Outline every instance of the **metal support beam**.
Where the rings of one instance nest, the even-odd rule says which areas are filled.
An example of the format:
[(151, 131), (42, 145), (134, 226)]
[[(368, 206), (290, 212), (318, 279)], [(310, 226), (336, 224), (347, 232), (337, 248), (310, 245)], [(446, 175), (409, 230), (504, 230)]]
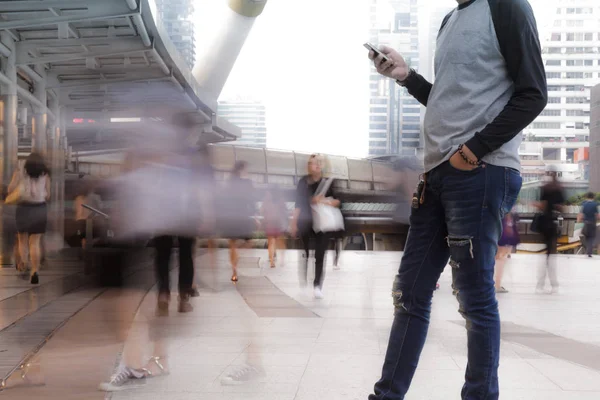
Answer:
[(141, 15), (141, 8), (138, 4), (137, 0), (126, 0), (126, 3), (130, 10), (137, 12), (133, 15), (131, 19), (136, 30), (142, 39), (143, 43), (147, 46), (151, 46), (151, 39), (146, 28)]
[(17, 94), (24, 100), (32, 104), (32, 105), (41, 109), (46, 109), (46, 113), (52, 118), (54, 118), (55, 117), (52, 111), (48, 110), (47, 111), (47, 106), (44, 104), (37, 98), (31, 93), (27, 90), (23, 88), (18, 86), (17, 89)]
[(146, 29), (141, 14), (138, 13), (132, 16), (132, 17), (134, 25), (144, 44), (148, 47), (150, 47), (152, 42)]
[(32, 80), (37, 83), (41, 83), (45, 84), (45, 77), (44, 77), (40, 74), (30, 67), (26, 65), (22, 65), (18, 68), (23, 72)]
[(107, 80), (99, 80), (95, 82), (86, 81), (69, 83), (64, 83), (57, 87), (50, 87), (50, 89), (59, 88), (74, 88), (93, 87), (126, 83), (141, 83), (141, 84), (153, 82), (169, 81), (170, 77), (159, 76), (155, 73), (153, 74), (136, 74), (137, 78), (133, 78), (133, 76), (128, 78), (115, 79)]
[(98, 1), (75, 0), (71, 1), (46, 1), (42, 2), (36, 1), (13, 1), (0, 3), (0, 13), (7, 12), (14, 12), (31, 11), (48, 10), (51, 8), (72, 8), (87, 9), (86, 13), (62, 16), (58, 16), (43, 18), (31, 18), (16, 20), (7, 20), (0, 22), (0, 30), (30, 28), (61, 24), (62, 23), (80, 22), (97, 20), (112, 19), (135, 15), (125, 3), (121, 0), (106, 0)]
[(136, 10), (138, 9), (138, 5), (137, 0), (126, 0), (126, 2), (128, 6), (131, 10)]
[(10, 57), (11, 51), (7, 46), (0, 42), (0, 54), (3, 56), (7, 58)]
[(71, 75), (69, 76), (78, 75), (121, 74), (128, 73), (135, 73), (152, 71), (153, 69), (144, 64), (131, 64), (128, 66), (118, 66), (108, 65), (98, 66), (94, 69), (90, 69), (80, 65), (68, 65), (54, 66), (52, 69), (52, 75), (55, 76)]
[(5, 31), (12, 37), (15, 42), (19, 42), (21, 39), (19, 34), (16, 30), (12, 29), (6, 29)]
[[(60, 41), (46, 41), (46, 43), (40, 43), (40, 41), (28, 41), (21, 43), (17, 46), (17, 57), (16, 62), (18, 65), (29, 64), (34, 64), (55, 63), (80, 59), (102, 57), (125, 54), (130, 54), (145, 51), (149, 49), (136, 37), (129, 38), (110, 39), (104, 38), (103, 40), (67, 39)], [(76, 51), (69, 53), (55, 54), (39, 57), (34, 57), (30, 53), (39, 48), (47, 48), (49, 47), (73, 47), (78, 48), (82, 51)], [(84, 47), (91, 47), (90, 51), (85, 51)]]
[[(69, 23), (65, 23), (66, 28), (69, 34), (75, 38), (80, 38), (80, 36), (76, 29), (70, 24)], [(61, 16), (61, 13), (54, 8), (50, 7), (49, 10), (55, 17)], [(61, 37), (60, 35), (59, 33), (59, 37)], [(60, 31), (60, 26), (59, 29)], [(68, 39), (68, 34), (67, 37)]]
[(166, 75), (171, 75), (172, 73), (170, 69), (166, 64), (162, 58), (154, 48), (151, 52), (154, 59), (161, 69)]

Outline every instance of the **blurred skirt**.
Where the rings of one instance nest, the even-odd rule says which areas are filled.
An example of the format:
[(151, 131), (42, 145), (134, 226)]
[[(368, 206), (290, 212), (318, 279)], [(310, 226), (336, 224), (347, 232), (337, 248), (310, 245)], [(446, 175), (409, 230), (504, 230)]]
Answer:
[(17, 205), (16, 212), (16, 222), (17, 232), (31, 234), (43, 234), (46, 232), (47, 220), (47, 207), (46, 203), (22, 203)]
[(220, 237), (230, 239), (249, 240), (253, 238), (256, 229), (256, 225), (253, 219), (249, 218), (224, 218), (218, 223), (217, 230)]

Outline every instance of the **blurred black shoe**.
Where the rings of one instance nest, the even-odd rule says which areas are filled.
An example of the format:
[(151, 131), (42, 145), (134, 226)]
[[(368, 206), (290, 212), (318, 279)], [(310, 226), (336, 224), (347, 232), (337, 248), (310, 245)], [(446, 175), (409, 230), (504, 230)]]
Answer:
[(181, 313), (187, 313), (193, 311), (193, 308), (190, 302), (190, 295), (188, 294), (181, 294), (179, 299), (179, 303), (178, 310)]
[(157, 304), (156, 315), (159, 316), (167, 316), (169, 313), (169, 308), (170, 298), (169, 294), (165, 293), (161, 293), (158, 297)]

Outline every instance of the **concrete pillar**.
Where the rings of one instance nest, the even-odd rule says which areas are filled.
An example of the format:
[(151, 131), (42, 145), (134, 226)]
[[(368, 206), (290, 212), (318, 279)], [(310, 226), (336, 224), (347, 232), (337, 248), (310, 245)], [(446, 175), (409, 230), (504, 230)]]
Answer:
[[(33, 105), (32, 144), (32, 151), (38, 152), (42, 154), (46, 155), (48, 151), (47, 140), (47, 108), (45, 107), (41, 108)], [(36, 82), (34, 88), (34, 95), (43, 105), (47, 105), (47, 95), (45, 79), (43, 82)], [(42, 78), (46, 79), (46, 72), (44, 66), (36, 66), (35, 70)]]
[(60, 108), (57, 99), (52, 99), (50, 106), (55, 117), (50, 126), (49, 132), (50, 150), (48, 160), (52, 174), (50, 209), (51, 211), (51, 222), (52, 230), (59, 233), (61, 224), (59, 215), (60, 213), (60, 171), (58, 167), (60, 135)]
[(228, 27), (220, 31), (211, 41), (211, 46), (207, 46), (204, 53), (199, 55), (192, 73), (203, 88), (215, 98), (218, 98), (252, 28), (255, 20), (264, 10), (267, 0), (228, 0), (229, 6), (226, 19), (221, 26)]
[(67, 145), (66, 130), (66, 113), (61, 109), (60, 128), (60, 132), (57, 164), (59, 180), (58, 218), (59, 218), (58, 232), (64, 237), (65, 207), (65, 180), (66, 176), (65, 171), (66, 145)]
[[(2, 160), (0, 164), (3, 189), (5, 194), (14, 170), (17, 166), (18, 146), (17, 113), (18, 100), (17, 95), (17, 72), (15, 62), (16, 58), (14, 41), (8, 32), (2, 31), (0, 35), (0, 42), (11, 51), (10, 57), (2, 60), (2, 73), (6, 78), (1, 87), (0, 108), (0, 144), (1, 148), (0, 153)], [(5, 206), (2, 201), (0, 216), (0, 266), (11, 266), (13, 262), (13, 250), (16, 232), (14, 206)]]

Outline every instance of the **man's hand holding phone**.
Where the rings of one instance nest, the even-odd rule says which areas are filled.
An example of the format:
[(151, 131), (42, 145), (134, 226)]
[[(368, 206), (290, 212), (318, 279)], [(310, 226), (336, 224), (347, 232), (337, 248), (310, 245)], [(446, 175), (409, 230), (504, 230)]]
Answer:
[(387, 77), (397, 80), (402, 81), (406, 79), (410, 70), (405, 60), (398, 52), (387, 46), (382, 46), (378, 49), (371, 45), (370, 44), (369, 58), (373, 61), (378, 73)]

